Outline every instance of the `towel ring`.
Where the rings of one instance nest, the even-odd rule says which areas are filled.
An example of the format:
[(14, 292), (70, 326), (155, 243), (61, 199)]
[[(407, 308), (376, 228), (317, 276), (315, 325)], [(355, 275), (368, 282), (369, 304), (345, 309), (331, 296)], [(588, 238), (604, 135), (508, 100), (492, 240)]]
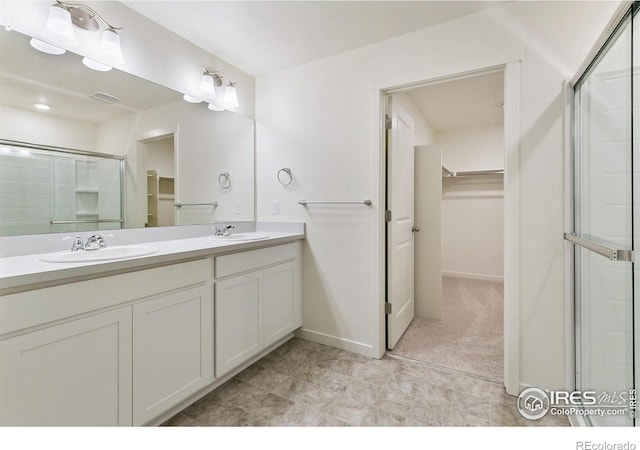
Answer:
[[(290, 168), (281, 168), (277, 173), (277, 178), (280, 183), (284, 186), (288, 186), (292, 183), (293, 177)], [(283, 181), (283, 173), (285, 174), (284, 179)]]
[(225, 189), (229, 189), (231, 186), (231, 180), (229, 172), (224, 172), (226, 173), (221, 173), (218, 178), (218, 181), (221, 188)]

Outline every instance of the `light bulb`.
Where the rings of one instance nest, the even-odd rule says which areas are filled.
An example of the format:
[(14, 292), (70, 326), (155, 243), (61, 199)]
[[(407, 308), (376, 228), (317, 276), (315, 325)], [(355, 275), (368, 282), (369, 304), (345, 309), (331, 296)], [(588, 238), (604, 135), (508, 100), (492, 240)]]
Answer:
[(40, 110), (47, 111), (51, 109), (52, 108), (48, 105), (43, 103), (37, 103), (33, 105), (36, 108)]
[(124, 64), (124, 59), (122, 53), (120, 42), (120, 38), (116, 31), (112, 28), (107, 28), (103, 33), (99, 45), (101, 50), (104, 54), (107, 59), (115, 64)]
[(229, 84), (225, 90), (224, 98), (224, 102), (225, 107), (231, 108), (235, 108), (239, 106), (236, 90), (235, 86), (233, 84)]
[(67, 52), (66, 50), (57, 46), (53, 45), (41, 40), (34, 38), (30, 39), (30, 45), (34, 48), (40, 51), (48, 54), (57, 55), (61, 55)]
[(112, 67), (89, 58), (85, 57), (84, 57), (82, 61), (83, 64), (87, 67), (93, 70), (100, 71), (104, 72), (112, 70)]
[(77, 44), (77, 40), (73, 28), (71, 16), (69, 10), (59, 5), (55, 4), (50, 7), (47, 21), (45, 26), (47, 30), (54, 34), (64, 37), (72, 44)]

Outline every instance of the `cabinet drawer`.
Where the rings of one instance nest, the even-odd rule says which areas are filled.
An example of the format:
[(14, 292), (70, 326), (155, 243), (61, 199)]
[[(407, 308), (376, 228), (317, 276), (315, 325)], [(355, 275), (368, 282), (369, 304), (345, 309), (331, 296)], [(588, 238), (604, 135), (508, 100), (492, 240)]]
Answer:
[(251, 271), (262, 267), (295, 259), (298, 255), (298, 243), (292, 243), (283, 245), (244, 252), (217, 257), (215, 261), (215, 274), (216, 278), (221, 278), (239, 273)]
[(0, 335), (81, 314), (192, 285), (209, 281), (211, 270), (210, 258), (101, 278), (9, 295), (0, 297)]

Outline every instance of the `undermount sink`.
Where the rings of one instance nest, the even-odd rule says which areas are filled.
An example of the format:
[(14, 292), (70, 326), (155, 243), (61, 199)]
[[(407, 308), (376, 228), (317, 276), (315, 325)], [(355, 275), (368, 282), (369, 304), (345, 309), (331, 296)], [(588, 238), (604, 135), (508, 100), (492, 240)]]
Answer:
[(228, 241), (246, 241), (259, 240), (266, 239), (270, 237), (270, 235), (265, 233), (251, 232), (244, 233), (236, 233), (226, 236), (211, 236), (211, 238), (215, 240)]
[(88, 262), (118, 260), (143, 256), (153, 254), (159, 250), (153, 247), (147, 246), (129, 245), (127, 246), (110, 246), (95, 250), (66, 251), (54, 253), (46, 254), (40, 257), (40, 260), (44, 262), (61, 263)]

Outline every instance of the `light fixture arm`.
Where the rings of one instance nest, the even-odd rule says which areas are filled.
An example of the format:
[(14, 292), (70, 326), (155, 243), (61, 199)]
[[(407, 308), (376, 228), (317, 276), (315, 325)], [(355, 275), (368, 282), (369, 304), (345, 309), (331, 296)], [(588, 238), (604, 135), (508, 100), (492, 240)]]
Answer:
[(92, 8), (86, 5), (74, 3), (70, 3), (59, 1), (61, 0), (56, 0), (56, 5), (61, 7), (70, 11), (71, 9), (76, 8), (82, 9), (86, 11), (91, 15), (92, 20), (94, 17), (99, 19), (108, 29), (115, 30), (121, 30), (123, 27), (115, 27), (110, 24), (96, 11)]
[(223, 78), (227, 83), (229, 86), (233, 86), (236, 84), (230, 80), (223, 72), (219, 71), (210, 71), (203, 67), (203, 75), (208, 75), (214, 78), (214, 83), (219, 87), (222, 83)]

